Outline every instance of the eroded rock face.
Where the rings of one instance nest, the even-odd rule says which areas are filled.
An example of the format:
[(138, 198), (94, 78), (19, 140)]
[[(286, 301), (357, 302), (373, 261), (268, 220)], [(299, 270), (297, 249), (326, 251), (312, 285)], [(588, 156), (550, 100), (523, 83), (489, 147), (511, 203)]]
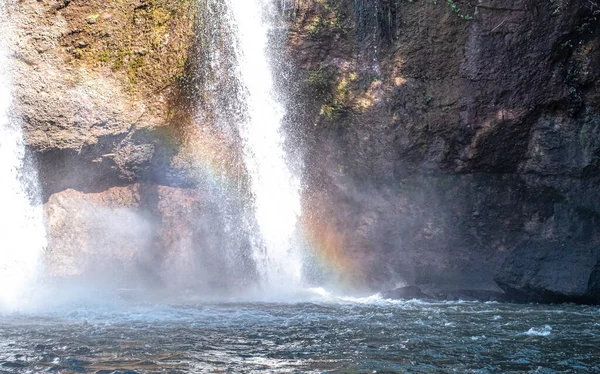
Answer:
[[(557, 241), (575, 249), (582, 241), (587, 249), (565, 266), (574, 272), (591, 270), (578, 268), (585, 257), (594, 267), (600, 248), (600, 114), (598, 65), (600, 61), (600, 37), (597, 19), (600, 7), (596, 2), (548, 2), (540, 0), (455, 2), (461, 11), (455, 12), (444, 2), (339, 1), (304, 7), (296, 13), (289, 48), (297, 66), (303, 69), (307, 106), (298, 121), (304, 124), (308, 189), (316, 198), (307, 199), (306, 210), (317, 216), (331, 216), (329, 230), (336, 231), (336, 243), (328, 242), (327, 252), (348, 260), (355, 283), (378, 289), (402, 282), (428, 288), (474, 288), (498, 290), (493, 279), (508, 257), (519, 275), (510, 283), (514, 289), (532, 290), (528, 297), (556, 288), (566, 292), (569, 286), (550, 276), (535, 277), (538, 261), (533, 259), (545, 250), (558, 256), (562, 250)], [(531, 239), (537, 243), (535, 249), (521, 244)], [(340, 271), (340, 278), (348, 278), (348, 272)]]
[(29, 147), (39, 159), (40, 178), (47, 196), (67, 188), (91, 191), (99, 191), (115, 185), (123, 185), (139, 180), (168, 179), (166, 169), (175, 151), (168, 142), (176, 137), (176, 128), (182, 123), (173, 123), (173, 115), (168, 113), (175, 105), (180, 88), (180, 77), (184, 76), (188, 45), (193, 45), (193, 27), (196, 9), (187, 2), (158, 1), (146, 4), (135, 1), (116, 2), (77, 0), (69, 1), (45, 0), (41, 1), (22, 1), (11, 8), (13, 45), (15, 61), (14, 78), (17, 110), (22, 119)]
[[(208, 125), (213, 115), (202, 107), (197, 85), (208, 83), (192, 81), (193, 67), (200, 54), (196, 44), (204, 42), (195, 35), (195, 29), (202, 26), (203, 2), (179, 1), (26, 0), (15, 3), (11, 10), (16, 106), (26, 133), (28, 147), (37, 162), (47, 218), (49, 242), (46, 261), (49, 273), (60, 278), (96, 277), (122, 285), (190, 287), (222, 290), (249, 285), (256, 276), (249, 249), (251, 225), (244, 202), (245, 179), (238, 155), (225, 145), (239, 140)], [(234, 188), (219, 180), (227, 178), (236, 180)]]

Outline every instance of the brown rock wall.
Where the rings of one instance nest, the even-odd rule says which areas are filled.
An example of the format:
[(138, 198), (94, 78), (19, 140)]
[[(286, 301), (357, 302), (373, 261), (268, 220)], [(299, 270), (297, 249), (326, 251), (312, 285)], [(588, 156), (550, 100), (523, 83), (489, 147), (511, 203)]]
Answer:
[[(599, 5), (595, 2), (521, 0), (517, 1), (487, 0), (444, 2), (331, 1), (301, 3), (290, 34), (290, 56), (303, 71), (306, 108), (302, 120), (306, 149), (308, 190), (317, 190), (321, 201), (306, 200), (307, 210), (322, 216), (330, 216), (338, 232), (328, 234), (344, 246), (327, 250), (352, 261), (355, 283), (377, 289), (403, 282), (437, 288), (468, 287), (495, 288), (493, 279), (508, 254), (530, 239), (554, 252), (566, 237), (575, 247), (579, 243), (599, 243), (597, 224), (600, 176), (598, 167), (600, 116), (597, 105), (598, 81), (594, 66), (598, 66)], [(536, 269), (531, 261), (518, 269)]]
[[(428, 289), (457, 287), (495, 289), (494, 274), (521, 287), (546, 246), (555, 253), (559, 248), (596, 248), (600, 240), (600, 100), (599, 79), (600, 49), (599, 5), (593, 1), (494, 0), (408, 1), (325, 0), (299, 1), (289, 15), (290, 26), (286, 58), (272, 56), (281, 69), (278, 82), (287, 93), (291, 155), (303, 159), (305, 187), (305, 232), (314, 242), (315, 252), (339, 265), (335, 275), (354, 287), (379, 289), (403, 283), (420, 284)], [(49, 263), (55, 274), (70, 275), (95, 270), (97, 263), (118, 264), (145, 279), (169, 279), (186, 284), (229, 286), (232, 278), (242, 283), (255, 277), (248, 254), (247, 181), (239, 156), (239, 139), (216, 110), (226, 106), (230, 88), (224, 83), (208, 94), (204, 82), (228, 71), (228, 54), (219, 70), (210, 70), (201, 41), (228, 39), (210, 27), (192, 29), (196, 12), (190, 2), (146, 1), (23, 1), (14, 6), (15, 90), (31, 150), (38, 156), (50, 231)], [(239, 181), (238, 190), (210, 186), (211, 171)], [(526, 242), (535, 242), (535, 255), (511, 256), (515, 248), (527, 251)], [(516, 273), (502, 276), (502, 262)], [(202, 116), (196, 116), (197, 102), (206, 107)], [(191, 76), (186, 68), (200, 69)]]

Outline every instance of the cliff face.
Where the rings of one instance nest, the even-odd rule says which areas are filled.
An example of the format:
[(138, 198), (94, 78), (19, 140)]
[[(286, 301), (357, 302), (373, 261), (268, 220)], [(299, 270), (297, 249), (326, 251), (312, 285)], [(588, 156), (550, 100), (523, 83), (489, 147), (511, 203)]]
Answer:
[(151, 167), (159, 163), (169, 166), (164, 160), (158, 161), (158, 148), (168, 148), (163, 144), (157, 146), (161, 132), (171, 124), (172, 115), (169, 111), (186, 63), (188, 46), (192, 44), (194, 15), (195, 11), (188, 2), (150, 1), (124, 1), (120, 2), (61, 0), (19, 2), (10, 13), (14, 23), (15, 57), (17, 63), (15, 92), (31, 149), (39, 156), (41, 179), (47, 197), (53, 193), (71, 187), (92, 191), (130, 182), (141, 177), (149, 177)]
[[(287, 124), (305, 165), (304, 228), (318, 246), (314, 249), (341, 267), (337, 277), (355, 287), (379, 290), (406, 283), (434, 289), (447, 288), (495, 289), (498, 284), (508, 293), (525, 300), (598, 300), (600, 273), (600, 70), (599, 6), (596, 1), (496, 0), (460, 1), (325, 0), (297, 2), (288, 13), (287, 59), (279, 66), (290, 73), (278, 82), (290, 91)], [(141, 275), (149, 264), (168, 264), (180, 250), (195, 254), (181, 273), (208, 274), (213, 268), (226, 268), (230, 274), (245, 272), (241, 282), (256, 275), (233, 265), (248, 262), (243, 249), (248, 243), (242, 236), (228, 242), (233, 259), (212, 258), (217, 236), (227, 237), (226, 225), (242, 225), (242, 213), (227, 224), (222, 221), (244, 199), (211, 187), (203, 165), (219, 163), (245, 177), (233, 149), (237, 139), (204, 124), (211, 122), (208, 94), (198, 91), (203, 78), (189, 72), (202, 64), (202, 45), (211, 34), (199, 28), (204, 3), (159, 0), (107, 2), (76, 0), (23, 0), (11, 11), (15, 24), (16, 93), (30, 148), (38, 158), (50, 233), (49, 263), (56, 274), (84, 273), (90, 257), (77, 255), (87, 250), (122, 262), (126, 256)], [(112, 241), (98, 242), (96, 233), (113, 232), (101, 216), (120, 214), (127, 224)], [(190, 97), (202, 96), (206, 111), (201, 117), (191, 109)], [(87, 212), (83, 206), (99, 207)]]
[(38, 166), (46, 213), (49, 241), (45, 261), (50, 274), (61, 277), (98, 277), (122, 285), (159, 284), (166, 278), (170, 285), (221, 288), (254, 278), (248, 255), (248, 238), (227, 231), (230, 226), (241, 226), (243, 205), (231, 186), (213, 186), (214, 173), (207, 167), (230, 156), (216, 146), (223, 137), (204, 124), (208, 122), (191, 120), (200, 113), (192, 104), (190, 65), (195, 64), (197, 16), (201, 5), (194, 2), (158, 0), (138, 1), (38, 0), (20, 2), (10, 9), (14, 28), (12, 32), (15, 63), (15, 96), (26, 133), (28, 146)]
[(600, 62), (598, 19), (600, 7), (596, 1), (509, 1), (493, 0), (438, 2), (425, 1), (401, 2), (329, 1), (301, 4), (293, 19), (289, 48), (297, 66), (303, 70), (307, 107), (300, 122), (307, 139), (308, 209), (321, 218), (325, 238), (335, 232), (344, 239), (329, 242), (328, 253), (344, 253), (358, 270), (358, 280), (376, 288), (403, 282), (429, 288), (495, 288), (494, 277), (508, 294), (543, 300), (596, 298), (600, 247), (600, 93), (597, 67)]

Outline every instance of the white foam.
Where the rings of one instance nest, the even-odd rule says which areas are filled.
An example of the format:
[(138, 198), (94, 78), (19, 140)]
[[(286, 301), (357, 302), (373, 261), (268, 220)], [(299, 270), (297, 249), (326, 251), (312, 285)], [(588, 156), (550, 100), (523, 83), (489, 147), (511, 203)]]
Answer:
[(552, 331), (552, 327), (548, 325), (546, 325), (542, 328), (535, 328), (533, 327), (523, 334), (530, 336), (548, 336), (550, 335)]
[(304, 291), (309, 300), (321, 302), (334, 303), (351, 304), (374, 305), (379, 305), (383, 306), (388, 305), (401, 305), (405, 306), (420, 305), (429, 305), (430, 303), (420, 300), (415, 299), (411, 300), (399, 300), (383, 298), (380, 293), (365, 296), (339, 295), (320, 287), (313, 288), (309, 288)]

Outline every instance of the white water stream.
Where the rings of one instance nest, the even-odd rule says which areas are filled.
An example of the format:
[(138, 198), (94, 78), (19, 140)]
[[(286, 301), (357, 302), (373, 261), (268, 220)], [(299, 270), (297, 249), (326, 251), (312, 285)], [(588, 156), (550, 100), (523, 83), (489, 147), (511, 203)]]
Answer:
[(237, 62), (237, 78), (244, 89), (238, 100), (242, 101), (246, 109), (245, 121), (239, 124), (239, 130), (244, 144), (244, 161), (249, 172), (254, 200), (255, 217), (260, 228), (260, 238), (255, 242), (253, 255), (264, 285), (272, 289), (283, 288), (288, 289), (300, 285), (302, 267), (301, 256), (294, 242), (296, 227), (301, 208), (300, 199), (300, 182), (288, 166), (284, 147), (285, 139), (282, 127), (284, 110), (274, 95), (273, 70), (269, 62), (269, 32), (275, 17), (274, 0), (227, 0), (230, 11), (230, 28), (235, 34), (235, 51)]
[(30, 289), (39, 272), (40, 261), (46, 242), (42, 208), (35, 200), (37, 192), (36, 183), (37, 176), (34, 169), (25, 164), (25, 149), (21, 124), (12, 112), (11, 65), (8, 36), (11, 31), (6, 0), (0, 0), (0, 72), (0, 241), (0, 311), (18, 308), (22, 306)]

